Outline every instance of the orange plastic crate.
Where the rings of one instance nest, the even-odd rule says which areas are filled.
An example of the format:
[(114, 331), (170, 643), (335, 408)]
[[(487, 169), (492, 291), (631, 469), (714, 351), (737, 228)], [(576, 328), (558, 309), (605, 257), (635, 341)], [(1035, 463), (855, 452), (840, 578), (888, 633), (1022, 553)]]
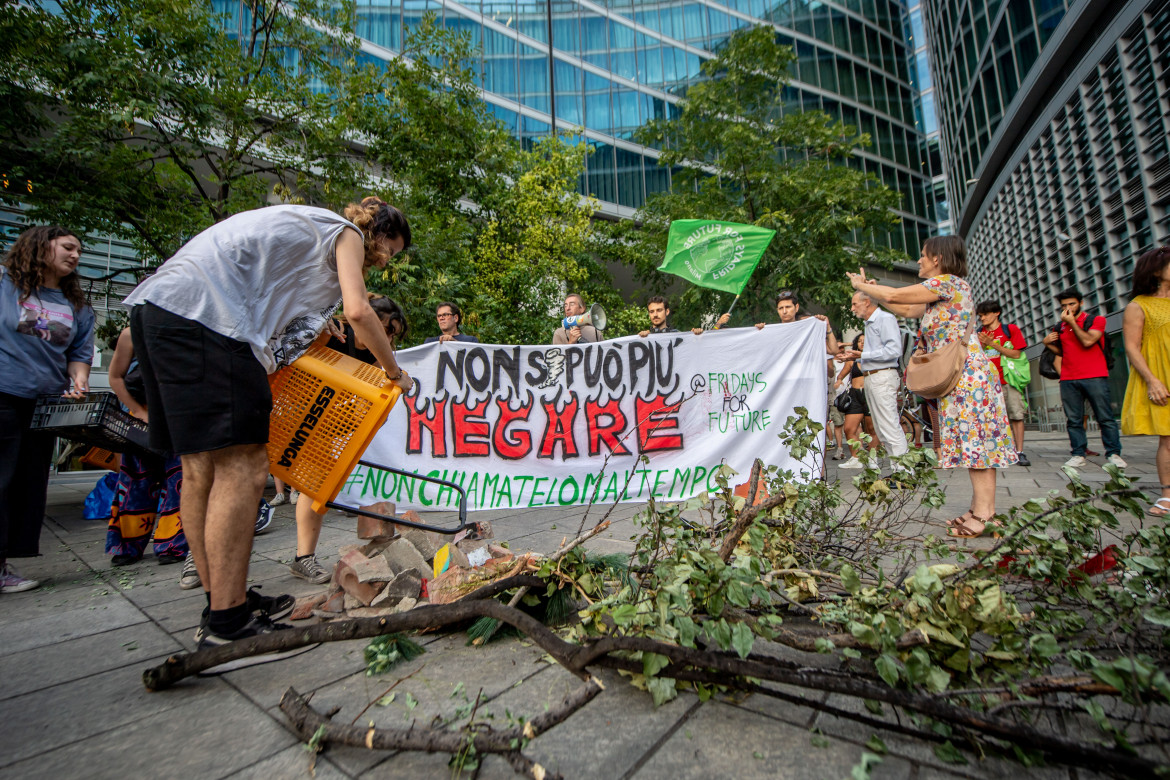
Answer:
[(325, 513), (327, 503), (335, 499), (346, 479), (385, 420), (401, 393), (381, 369), (322, 346), (314, 346), (291, 365), (269, 376), (273, 397), (273, 408), (267, 449), (271, 473), (311, 498), (314, 512)]
[(99, 447), (90, 447), (79, 459), (81, 463), (95, 468), (106, 469), (115, 471), (119, 470), (121, 461), (121, 455)]

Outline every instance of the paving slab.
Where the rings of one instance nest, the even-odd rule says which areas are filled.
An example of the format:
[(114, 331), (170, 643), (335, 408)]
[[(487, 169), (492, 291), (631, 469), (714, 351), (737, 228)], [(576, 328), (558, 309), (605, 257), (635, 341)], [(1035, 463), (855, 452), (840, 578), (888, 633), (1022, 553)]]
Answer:
[(46, 746), (60, 744), (61, 737), (73, 730), (63, 725), (58, 712), (53, 715), (53, 723), (45, 728), (45, 739), (35, 741), (41, 751), (33, 757), (2, 769), (5, 777), (85, 777), (92, 780), (123, 780), (135, 777), (166, 778), (202, 778), (227, 776), (255, 762), (257, 758), (272, 756), (297, 744), (296, 738), (251, 703), (220, 686), (199, 686), (200, 693), (171, 691), (147, 695), (138, 684), (140, 694), (155, 700), (163, 708), (145, 712), (132, 722), (106, 721), (107, 730), (47, 751)]
[[(817, 780), (849, 777), (852, 767), (860, 762), (863, 749), (783, 722), (761, 717), (713, 699), (696, 712), (656, 749), (632, 777), (642, 780), (683, 780), (732, 776), (744, 780), (782, 777), (791, 780)], [(911, 777), (911, 763), (898, 757), (887, 756), (870, 771), (873, 780), (902, 780)]]
[(71, 683), (104, 672), (141, 663), (144, 667), (149, 660), (182, 649), (181, 645), (171, 636), (156, 626), (134, 624), (126, 627), (0, 656), (0, 678), (3, 682), (0, 692), (0, 701), (55, 685)]
[[(0, 767), (6, 767), (29, 757), (52, 754), (77, 741), (112, 730), (119, 736), (114, 741), (123, 752), (128, 748), (123, 731), (133, 723), (136, 727), (130, 730), (151, 741), (155, 739), (154, 730), (142, 731), (143, 725), (166, 721), (160, 714), (186, 704), (195, 704), (193, 711), (206, 711), (209, 717), (224, 700), (225, 687), (207, 679), (195, 684), (180, 686), (164, 693), (149, 694), (141, 684), (141, 671), (145, 666), (161, 662), (166, 655), (69, 682), (65, 682), (0, 701), (0, 721), (6, 725), (0, 732)], [(59, 777), (63, 774), (50, 774), (37, 765), (37, 775), (45, 777)], [(144, 745), (135, 739), (137, 751), (149, 754)], [(85, 761), (80, 761), (74, 766), (86, 766)], [(111, 770), (117, 767), (117, 762), (108, 765)]]
[[(369, 640), (352, 640), (354, 641), (324, 643), (311, 650), (281, 661), (249, 667), (221, 675), (222, 679), (266, 710), (273, 710), (276, 717), (283, 718), (278, 709), (280, 698), (290, 686), (295, 687), (301, 694), (306, 695), (365, 671), (366, 665), (363, 654)], [(372, 682), (372, 686), (382, 691), (389, 683), (382, 685), (380, 679)]]
[[(597, 674), (607, 688), (587, 705), (558, 726), (529, 743), (524, 753), (549, 769), (562, 773), (565, 777), (606, 778), (627, 777), (639, 764), (650, 749), (669, 735), (698, 703), (697, 696), (685, 692), (675, 699), (656, 708), (649, 693), (634, 688), (615, 672), (604, 670)], [(568, 689), (581, 683), (562, 670), (551, 670), (563, 675), (561, 682)], [(554, 699), (559, 702), (562, 693)]]
[[(312, 773), (310, 774), (310, 755), (303, 743), (282, 750), (249, 766), (229, 774), (219, 776), (224, 780), (291, 780), (295, 778), (305, 778), (305, 780), (348, 780), (350, 776), (340, 771), (330, 760), (327, 752), (317, 756)], [(420, 778), (425, 776), (415, 775)]]
[(19, 652), (117, 628), (147, 622), (147, 616), (124, 598), (109, 598), (93, 599), (88, 605), (66, 610), (57, 610), (20, 620), (0, 625), (0, 655)]

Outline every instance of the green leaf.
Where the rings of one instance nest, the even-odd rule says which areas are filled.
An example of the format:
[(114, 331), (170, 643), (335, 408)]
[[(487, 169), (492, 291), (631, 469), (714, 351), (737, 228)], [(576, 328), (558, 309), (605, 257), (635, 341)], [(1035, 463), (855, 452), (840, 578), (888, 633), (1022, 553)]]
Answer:
[[(863, 752), (860, 763), (852, 767), (851, 772), (851, 776), (852, 780), (870, 780), (872, 768), (882, 762), (882, 757), (873, 753)], [(870, 741), (876, 740), (880, 743), (875, 736)], [(884, 753), (884, 745), (882, 745), (882, 752)]]
[(881, 654), (875, 661), (875, 665), (879, 675), (891, 688), (896, 687), (899, 677), (899, 668), (897, 663), (890, 654)]
[(966, 758), (949, 740), (941, 744), (934, 744), (933, 751), (938, 758), (946, 763), (964, 765), (968, 763)]
[(871, 714), (880, 715), (883, 713), (883, 707), (880, 701), (869, 699), (865, 699), (863, 703), (865, 707)]
[(611, 611), (610, 616), (618, 626), (626, 626), (633, 622), (637, 613), (636, 607), (631, 604), (622, 604)]
[(676, 681), (672, 678), (666, 678), (654, 677), (646, 679), (646, 685), (651, 694), (655, 706), (660, 706), (666, 702), (672, 700), (677, 696)]
[(741, 658), (747, 658), (751, 651), (754, 641), (754, 635), (748, 626), (743, 623), (737, 623), (732, 627), (731, 638), (732, 645)]
[(888, 751), (887, 747), (882, 739), (878, 735), (874, 734), (865, 742), (865, 747), (874, 752), (883, 755), (887, 753)]
[(1159, 572), (1162, 567), (1157, 560), (1152, 557), (1141, 555), (1127, 557), (1126, 562), (1134, 564), (1144, 569), (1148, 572)]
[(926, 678), (926, 685), (927, 689), (934, 693), (940, 693), (945, 690), (949, 686), (951, 675), (940, 667), (934, 666), (929, 671)]
[(1170, 608), (1160, 606), (1156, 606), (1143, 613), (1144, 619), (1151, 623), (1165, 627), (1170, 627)]
[(851, 565), (846, 564), (841, 567), (840, 574), (844, 586), (852, 595), (856, 595), (860, 591), (861, 587), (860, 579)]
[(733, 580), (728, 583), (727, 592), (727, 597), (730, 602), (742, 608), (748, 608), (751, 604), (751, 599), (750, 592), (740, 580)]
[(652, 677), (669, 664), (669, 660), (665, 655), (649, 652), (644, 652), (642, 657), (643, 667), (643, 673), (647, 678)]

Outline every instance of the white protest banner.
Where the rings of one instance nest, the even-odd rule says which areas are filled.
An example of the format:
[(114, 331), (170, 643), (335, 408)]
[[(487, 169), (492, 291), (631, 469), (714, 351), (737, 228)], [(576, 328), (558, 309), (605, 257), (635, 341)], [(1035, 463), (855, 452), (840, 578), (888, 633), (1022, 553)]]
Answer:
[[(398, 403), (364, 455), (365, 460), (453, 482), (466, 490), (469, 510), (555, 506), (649, 500), (678, 501), (718, 488), (713, 475), (724, 462), (746, 479), (754, 458), (808, 476), (814, 469), (793, 459), (779, 438), (787, 418), (800, 406), (822, 424), (827, 416), (826, 325), (813, 317), (795, 323), (753, 328), (619, 338), (595, 344), (560, 346), (506, 346), (435, 342), (397, 353), (397, 361), (417, 383)], [(458, 507), (458, 495), (450, 489), (359, 465), (346, 481), (339, 500), (353, 506), (391, 500), (401, 509), (442, 510)]]

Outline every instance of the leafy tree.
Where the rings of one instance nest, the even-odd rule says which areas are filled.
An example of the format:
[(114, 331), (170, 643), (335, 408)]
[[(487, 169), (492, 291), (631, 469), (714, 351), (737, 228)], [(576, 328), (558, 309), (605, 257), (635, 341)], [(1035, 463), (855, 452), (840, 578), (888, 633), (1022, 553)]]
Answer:
[(0, 28), (0, 96), (15, 110), (0, 117), (3, 170), (12, 181), (30, 181), (32, 191), (10, 191), (5, 198), (26, 204), (32, 217), (132, 239), (148, 261), (166, 259), (192, 234), (238, 211), (263, 205), (273, 192), (287, 200), (337, 206), (366, 191), (418, 192), (420, 197), (458, 199), (494, 168), (488, 159), (504, 146), (470, 84), (465, 64), (472, 50), (469, 40), (439, 27), (432, 18), (406, 41), (401, 59), (379, 64), (361, 60), (352, 3), (335, 4), (324, 0), (280, 0), (228, 5), (235, 13), (217, 14), (210, 3), (174, 3), (167, 0), (63, 0), (49, 9), (3, 0)]
[(399, 57), (375, 64), (360, 56), (354, 3), (323, 0), (250, 0), (221, 15), (206, 3), (177, 4), (163, 0), (62, 0), (53, 10), (0, 0), (0, 94), (13, 110), (0, 114), (0, 169), (14, 185), (2, 197), (27, 208), (30, 218), (131, 239), (149, 263), (162, 262), (193, 234), (231, 214), (279, 199), (334, 208), (371, 191), (402, 207), (411, 220), (415, 246), (371, 284), (401, 302), (413, 325), (411, 342), (438, 332), (433, 313), (439, 300), (456, 300), (466, 308), (468, 330), (490, 341), (547, 342), (566, 289), (577, 288), (620, 307), (604, 269), (588, 252), (591, 209), (575, 192), (586, 148), (549, 141), (526, 153), (486, 108), (469, 65), (476, 55), (469, 35), (445, 29), (429, 13), (405, 40)]
[[(783, 113), (783, 92), (794, 57), (791, 48), (777, 44), (771, 27), (760, 27), (734, 34), (721, 54), (701, 66), (706, 80), (688, 89), (676, 118), (651, 121), (638, 132), (638, 141), (663, 149), (660, 164), (674, 168), (672, 192), (653, 196), (635, 219), (639, 228), (628, 222), (610, 231), (605, 252), (635, 265), (639, 278), (655, 291), (671, 288), (678, 280), (655, 271), (663, 255), (670, 221), (687, 218), (728, 220), (776, 229), (777, 233), (736, 307), (734, 322), (774, 321), (773, 297), (779, 289), (794, 289), (806, 304), (820, 305), (832, 315), (847, 312), (850, 289), (843, 274), (863, 264), (885, 265), (905, 255), (856, 238), (896, 223), (897, 193), (846, 165), (854, 149), (870, 145), (869, 137), (821, 112)], [(730, 305), (730, 295), (689, 286), (672, 306), (680, 322), (696, 321)]]

